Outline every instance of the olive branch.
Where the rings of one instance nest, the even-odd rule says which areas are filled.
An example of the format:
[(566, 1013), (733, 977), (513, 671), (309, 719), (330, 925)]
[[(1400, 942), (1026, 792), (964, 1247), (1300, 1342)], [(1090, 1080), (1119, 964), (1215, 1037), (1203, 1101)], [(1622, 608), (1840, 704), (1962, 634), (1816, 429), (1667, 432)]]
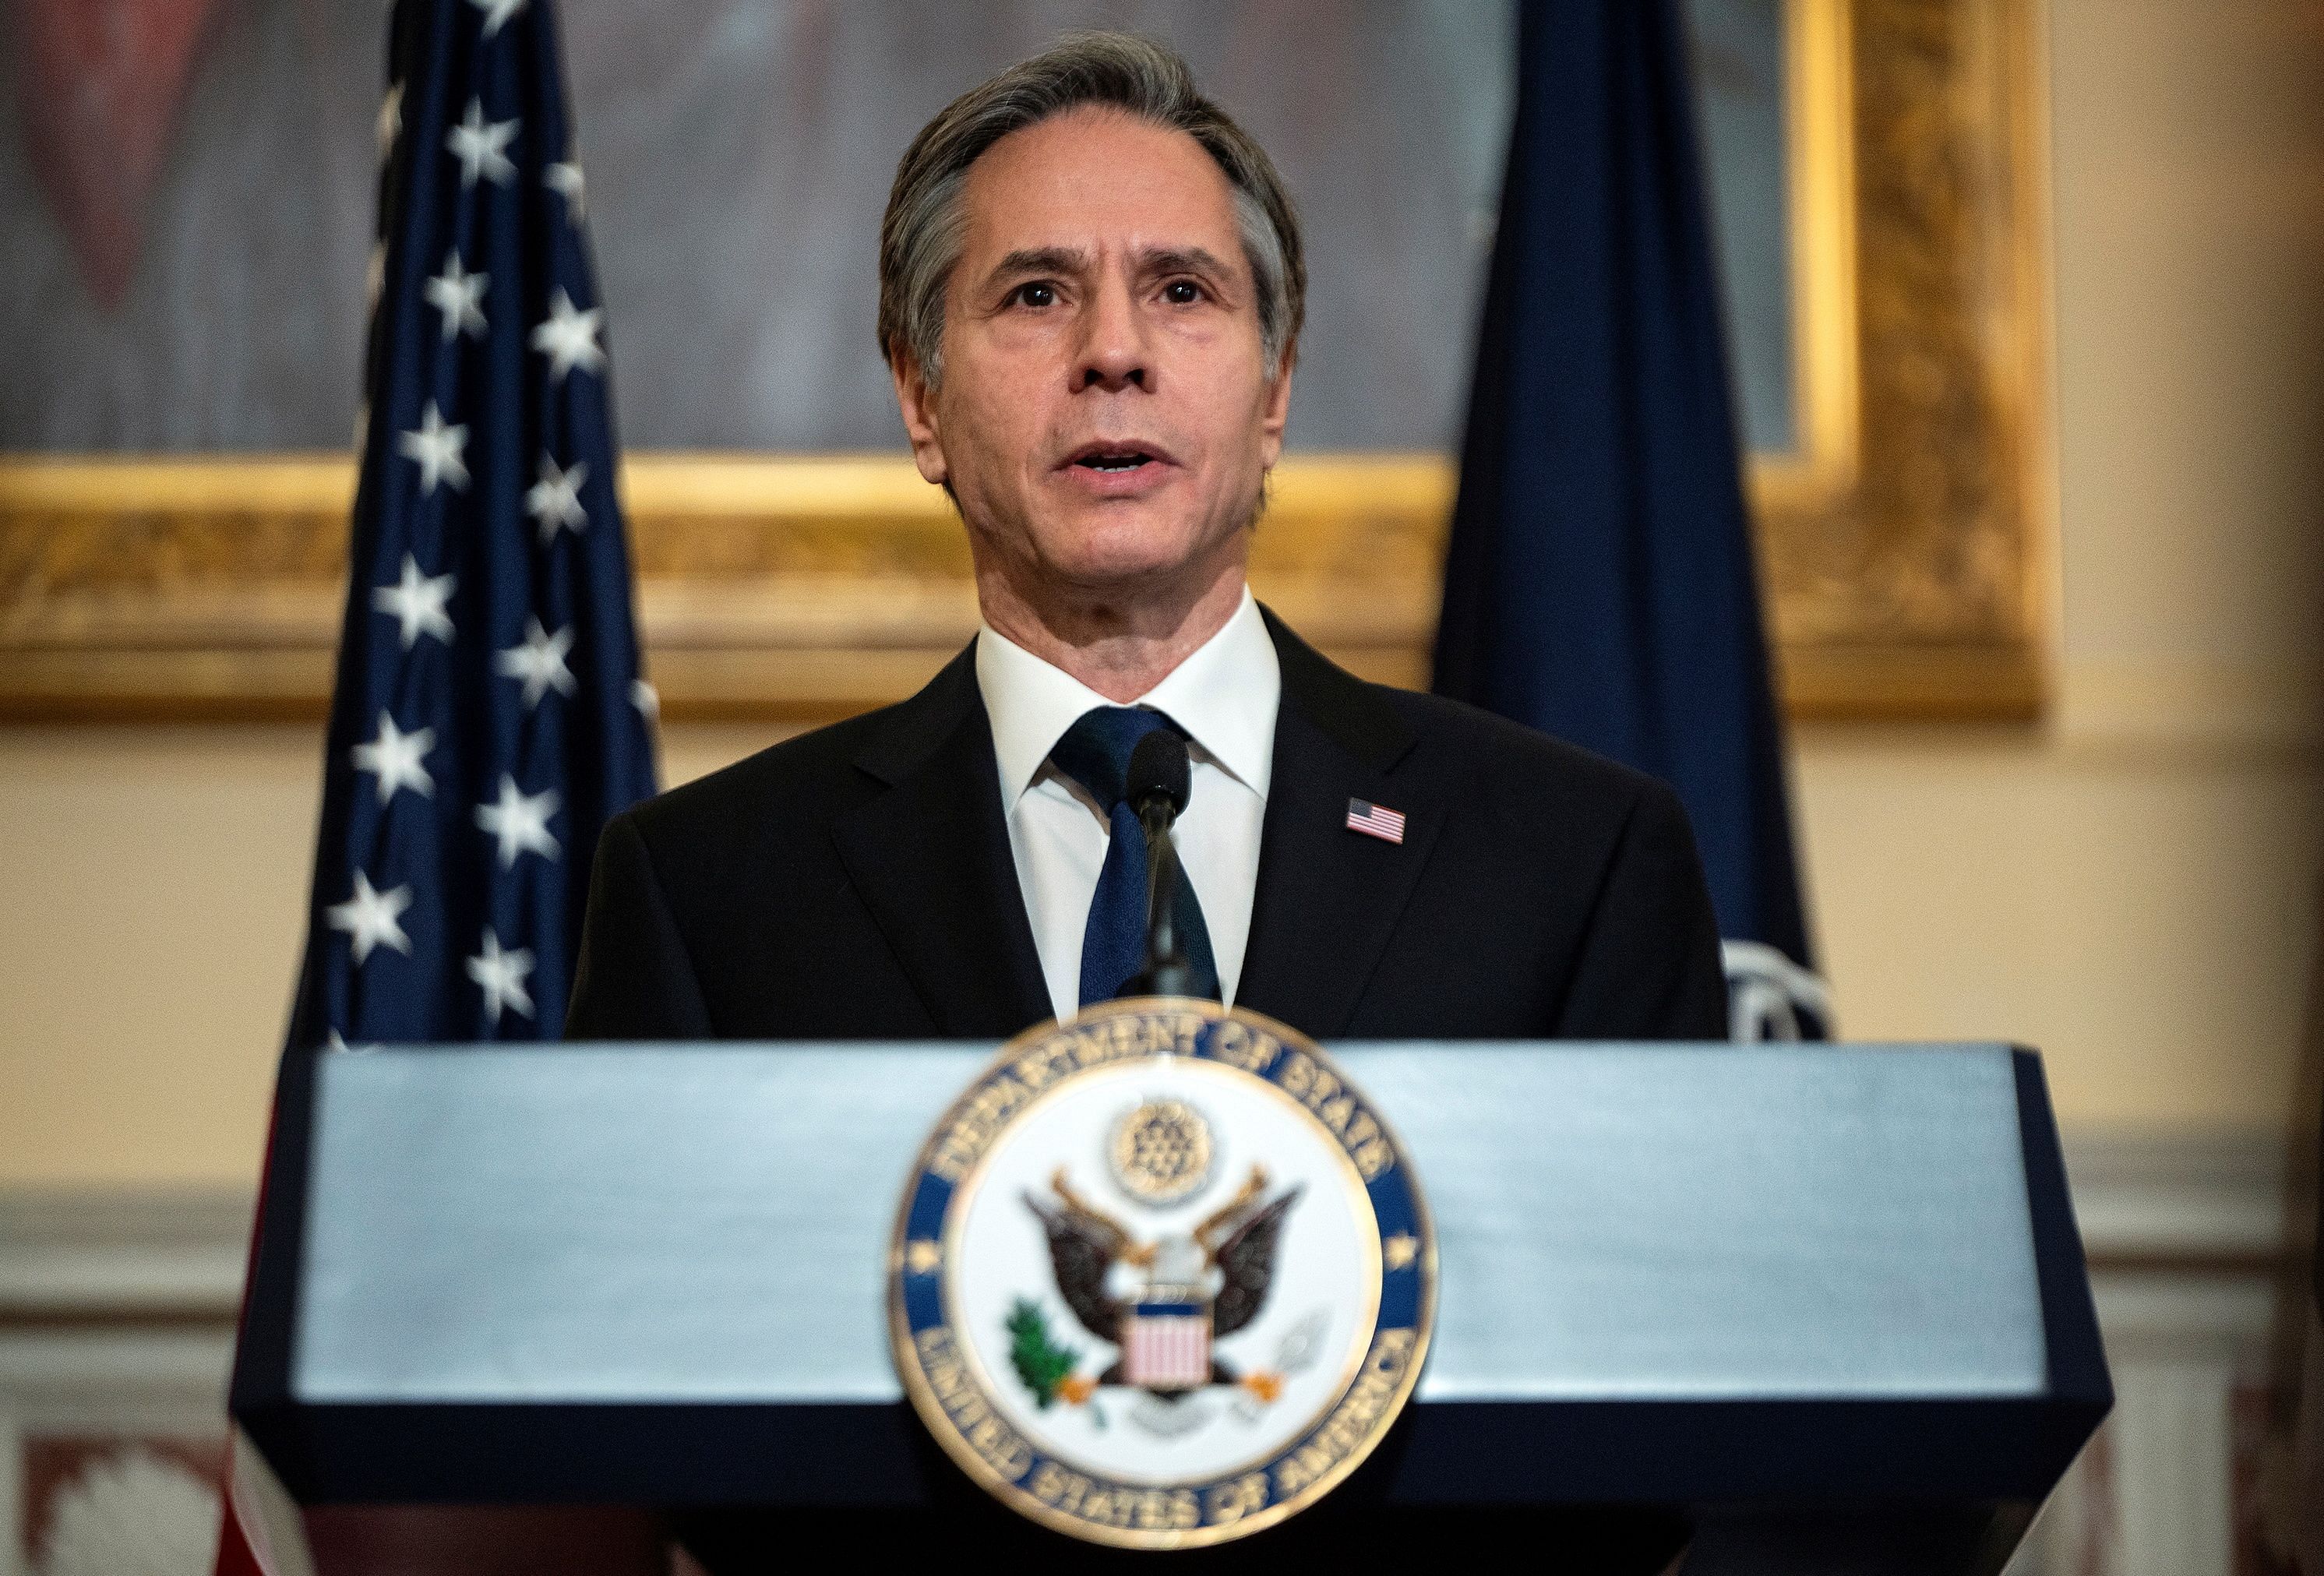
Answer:
[(1078, 1350), (1058, 1345), (1052, 1337), (1047, 1315), (1035, 1302), (1022, 1297), (1016, 1300), (1005, 1325), (1011, 1337), (1010, 1360), (1019, 1377), (1032, 1393), (1038, 1407), (1046, 1409), (1052, 1405), (1065, 1381), (1071, 1376), (1081, 1357)]

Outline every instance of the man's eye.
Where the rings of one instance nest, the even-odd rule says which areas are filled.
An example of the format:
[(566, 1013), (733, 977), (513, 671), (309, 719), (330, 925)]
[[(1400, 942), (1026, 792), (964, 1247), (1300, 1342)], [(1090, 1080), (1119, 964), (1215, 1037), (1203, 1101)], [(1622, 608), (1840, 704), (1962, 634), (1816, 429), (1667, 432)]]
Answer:
[(1012, 303), (1035, 308), (1046, 308), (1056, 303), (1056, 289), (1051, 283), (1033, 281), (1019, 286), (1011, 293)]
[(1165, 299), (1172, 304), (1187, 305), (1197, 303), (1203, 297), (1203, 290), (1199, 285), (1190, 281), (1173, 281), (1165, 287)]

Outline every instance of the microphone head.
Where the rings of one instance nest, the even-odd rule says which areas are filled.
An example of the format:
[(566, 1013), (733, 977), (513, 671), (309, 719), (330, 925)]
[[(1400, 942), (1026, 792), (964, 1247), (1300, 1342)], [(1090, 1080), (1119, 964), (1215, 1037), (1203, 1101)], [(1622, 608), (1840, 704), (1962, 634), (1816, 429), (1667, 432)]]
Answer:
[(1190, 796), (1190, 760), (1185, 740), (1172, 728), (1160, 727), (1147, 734), (1133, 747), (1125, 775), (1125, 795), (1132, 807), (1142, 812), (1149, 799), (1158, 795), (1167, 799), (1172, 818), (1184, 811)]

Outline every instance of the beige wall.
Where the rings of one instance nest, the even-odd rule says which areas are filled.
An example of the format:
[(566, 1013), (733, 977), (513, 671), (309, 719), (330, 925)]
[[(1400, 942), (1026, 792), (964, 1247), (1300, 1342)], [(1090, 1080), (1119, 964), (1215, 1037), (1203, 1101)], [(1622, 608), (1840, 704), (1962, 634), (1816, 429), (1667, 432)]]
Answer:
[[(1854, 1037), (2011, 1037), (2044, 1047), (2063, 1118), (2080, 1128), (2268, 1128), (2283, 1120), (2315, 942), (2320, 842), (2310, 685), (2324, 622), (2318, 482), (2324, 443), (2324, 27), (2312, 9), (2242, 0), (2057, 0), (2052, 8), (2057, 292), (2058, 704), (2035, 729), (1821, 727), (1803, 733), (1796, 768), (1813, 903), (1845, 1028)], [(318, 737), (307, 727), (0, 728), (0, 1182), (247, 1181), (254, 1173), (299, 935), (318, 782)], [(751, 747), (751, 730), (682, 728), (669, 739), (670, 774), (687, 776)]]
[(2116, 1126), (2276, 1126), (2287, 1109), (2315, 944), (2319, 876), (2315, 673), (2324, 641), (2324, 15), (2313, 6), (2235, 0), (2056, 0), (2051, 7), (2058, 556), (2057, 697), (2046, 725), (2030, 731), (1811, 729), (1799, 740), (1798, 778), (1821, 938), (1852, 1037), (2009, 1034), (2045, 1048), (2060, 1109), (2071, 1122)]

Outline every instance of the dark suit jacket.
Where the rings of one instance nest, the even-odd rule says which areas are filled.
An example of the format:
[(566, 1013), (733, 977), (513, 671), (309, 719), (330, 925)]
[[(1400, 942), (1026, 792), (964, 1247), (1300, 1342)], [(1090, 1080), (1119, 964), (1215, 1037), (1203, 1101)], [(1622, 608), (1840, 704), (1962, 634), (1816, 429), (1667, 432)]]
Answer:
[[(1364, 683), (1328, 661), (1268, 613), (1283, 687), (1249, 945), (1236, 1001), (1317, 1038), (1724, 1038), (1727, 1008), (1716, 926), (1686, 816), (1671, 790), (1654, 779), (1456, 702)], [(598, 848), (567, 1035), (577, 1039), (1004, 1038), (1050, 1017), (1050, 1006), (1012, 860), (972, 647), (908, 701), (794, 739), (629, 810), (608, 824)], [(1345, 828), (1351, 797), (1405, 812), (1406, 839), (1396, 845)]]

